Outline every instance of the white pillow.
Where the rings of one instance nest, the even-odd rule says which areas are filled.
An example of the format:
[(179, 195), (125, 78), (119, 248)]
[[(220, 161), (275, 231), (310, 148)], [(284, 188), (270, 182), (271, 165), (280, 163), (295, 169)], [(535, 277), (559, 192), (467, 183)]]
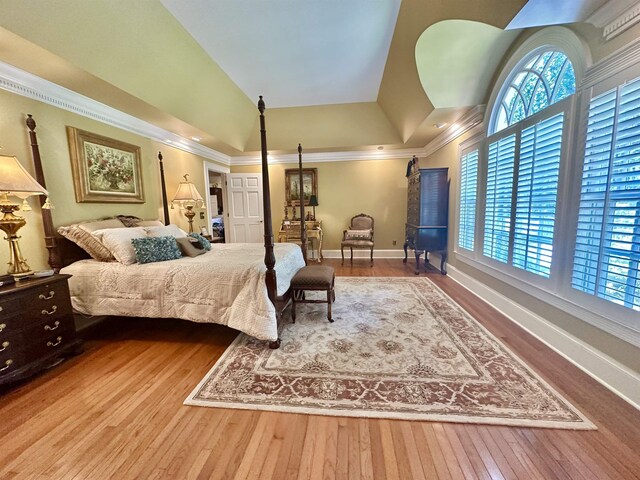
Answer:
[(160, 226), (164, 226), (164, 223), (158, 220), (143, 220), (138, 222), (137, 222), (136, 226), (139, 227), (147, 227)]
[(113, 228), (98, 230), (92, 232), (113, 255), (117, 261), (125, 265), (129, 265), (136, 262), (136, 254), (133, 246), (131, 240), (135, 238), (143, 238), (147, 237), (146, 230), (142, 227), (126, 227), (122, 228)]
[(77, 224), (77, 227), (89, 233), (92, 233), (97, 230), (117, 228), (122, 228), (126, 226), (120, 221), (116, 218), (112, 218), (110, 219), (84, 222)]
[(188, 235), (181, 229), (173, 224), (165, 226), (156, 226), (144, 227), (149, 237), (173, 236), (175, 238), (184, 238)]

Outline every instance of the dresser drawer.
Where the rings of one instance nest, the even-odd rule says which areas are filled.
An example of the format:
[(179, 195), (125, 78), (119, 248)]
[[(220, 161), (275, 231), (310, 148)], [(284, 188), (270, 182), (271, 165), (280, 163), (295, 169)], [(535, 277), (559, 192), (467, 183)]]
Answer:
[(54, 355), (57, 351), (64, 350), (65, 347), (76, 339), (75, 333), (76, 332), (68, 328), (64, 329), (64, 330), (52, 332), (47, 335), (42, 335), (34, 341), (26, 351), (29, 359), (40, 358), (50, 355)]
[(26, 378), (42, 369), (50, 366), (64, 356), (79, 353), (80, 340), (76, 336), (74, 321), (67, 283), (68, 275), (57, 274), (50, 277), (25, 279), (10, 285), (0, 287), (0, 304), (2, 308), (0, 315), (0, 385), (11, 383)]
[(43, 316), (50, 316), (59, 313), (67, 313), (71, 311), (71, 307), (69, 297), (68, 287), (66, 282), (58, 282), (34, 288), (29, 291), (30, 301), (28, 308), (28, 314), (36, 318), (43, 318)]
[(32, 288), (26, 288), (22, 291), (18, 290), (14, 295), (0, 297), (0, 323), (6, 323), (5, 318), (20, 315), (20, 322), (25, 323), (29, 323), (33, 321), (38, 321), (45, 316), (52, 316), (55, 314), (66, 314), (71, 312), (71, 308), (67, 283), (58, 281), (39, 285), (37, 285)]
[(0, 352), (0, 376), (5, 376), (10, 374), (14, 371), (24, 366), (27, 362), (26, 358), (27, 358), (25, 351), (10, 352)]
[(0, 315), (0, 339), (4, 338), (5, 336), (14, 334), (14, 333), (22, 330), (27, 322), (23, 319), (23, 315), (17, 314), (7, 315), (4, 316)]
[(42, 319), (37, 323), (33, 323), (26, 327), (25, 330), (26, 342), (28, 338), (38, 338), (63, 331), (74, 330), (75, 326), (73, 315), (69, 314), (52, 316), (49, 318)]
[(22, 297), (18, 297), (0, 298), (0, 324), (6, 316), (14, 315), (24, 311), (25, 306), (30, 302)]
[(23, 332), (19, 331), (15, 331), (12, 333), (0, 333), (0, 354), (9, 354), (16, 353), (25, 349), (25, 345)]

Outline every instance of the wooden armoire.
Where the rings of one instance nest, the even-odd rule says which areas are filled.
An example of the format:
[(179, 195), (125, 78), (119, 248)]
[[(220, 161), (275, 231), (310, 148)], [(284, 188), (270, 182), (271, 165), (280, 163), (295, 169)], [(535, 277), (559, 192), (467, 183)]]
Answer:
[(408, 191), (406, 233), (404, 246), (405, 256), (403, 262), (406, 263), (409, 248), (415, 251), (416, 267), (415, 273), (420, 274), (420, 256), (425, 252), (425, 269), (429, 262), (427, 252), (437, 252), (441, 258), (440, 270), (442, 274), (446, 274), (445, 264), (447, 257), (448, 218), (448, 193), (449, 189), (448, 178), (448, 168), (426, 168), (420, 169), (414, 168), (408, 170)]

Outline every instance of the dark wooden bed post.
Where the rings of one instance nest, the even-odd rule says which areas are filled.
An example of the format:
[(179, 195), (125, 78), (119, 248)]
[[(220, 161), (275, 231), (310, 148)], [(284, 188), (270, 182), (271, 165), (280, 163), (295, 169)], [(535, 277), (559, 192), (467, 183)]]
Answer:
[[(281, 314), (276, 302), (277, 296), (277, 280), (275, 268), (274, 239), (273, 235), (271, 205), (267, 146), (266, 139), (265, 116), (264, 118), (265, 104), (261, 95), (259, 96), (258, 107), (260, 115), (261, 155), (262, 180), (263, 190), (264, 230), (264, 237), (265, 255), (264, 260), (266, 268), (266, 284), (268, 296), (276, 309), (276, 317), (279, 322)], [(280, 344), (280, 338), (269, 345), (273, 348), (278, 348)]]
[[(56, 231), (53, 225), (51, 209), (41, 209), (43, 224), (45, 235), (45, 244), (48, 251), (48, 263), (57, 273), (62, 267), (62, 261), (57, 244), (56, 235)], [(27, 114), (26, 124), (29, 130), (30, 142), (34, 164), (36, 179), (40, 185), (46, 189), (46, 184), (35, 129), (37, 125), (31, 114)], [(46, 200), (45, 196), (39, 196), (40, 205), (43, 206)]]
[(169, 225), (170, 221), (169, 216), (168, 201), (166, 191), (163, 163), (163, 157), (161, 153), (162, 152), (158, 152), (158, 156), (160, 172), (161, 182), (161, 189), (163, 206), (164, 220), (165, 225)]
[(306, 266), (307, 262), (307, 237), (305, 217), (304, 204), (303, 172), (302, 167), (302, 149), (301, 144), (298, 145), (299, 163), (299, 190), (300, 188), (299, 197), (300, 201), (301, 235), (301, 245), (303, 258)]

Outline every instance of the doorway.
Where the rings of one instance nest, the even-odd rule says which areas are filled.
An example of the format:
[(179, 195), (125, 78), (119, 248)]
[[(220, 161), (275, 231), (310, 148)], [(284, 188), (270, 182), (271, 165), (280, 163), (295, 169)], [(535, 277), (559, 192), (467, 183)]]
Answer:
[(201, 225), (201, 229), (209, 235), (212, 242), (219, 243), (226, 243), (228, 240), (225, 230), (225, 219), (228, 214), (226, 202), (226, 176), (229, 172), (229, 169), (209, 162), (205, 162), (204, 169), (206, 196), (205, 194), (205, 203), (206, 209), (204, 221), (206, 225)]

